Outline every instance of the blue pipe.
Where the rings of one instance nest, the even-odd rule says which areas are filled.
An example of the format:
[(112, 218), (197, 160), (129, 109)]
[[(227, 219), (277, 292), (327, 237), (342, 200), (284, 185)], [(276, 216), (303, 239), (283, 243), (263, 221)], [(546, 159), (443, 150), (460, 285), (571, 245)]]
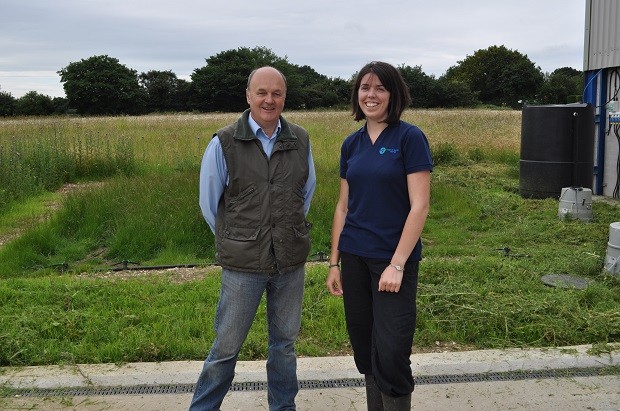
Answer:
[[(602, 195), (603, 191), (603, 181), (605, 145), (606, 117), (606, 93), (603, 87), (603, 80), (607, 78), (607, 69), (601, 69), (597, 71), (587, 71), (585, 74), (585, 86), (583, 95), (584, 103), (592, 104), (595, 108), (595, 123), (598, 134), (596, 152), (596, 163), (593, 171), (595, 180), (594, 185), (594, 194), (598, 195)], [(599, 87), (600, 89), (598, 105), (596, 97)]]

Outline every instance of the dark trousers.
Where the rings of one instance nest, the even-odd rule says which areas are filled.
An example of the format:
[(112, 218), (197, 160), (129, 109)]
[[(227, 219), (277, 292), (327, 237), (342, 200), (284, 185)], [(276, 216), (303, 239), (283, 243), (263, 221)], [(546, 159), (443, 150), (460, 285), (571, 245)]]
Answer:
[(354, 353), (354, 358), (358, 371), (363, 374), (373, 374), (380, 391), (395, 398), (409, 394), (415, 389), (410, 360), (416, 321), (416, 299), (419, 262), (408, 262), (405, 266), (401, 287), (398, 293), (378, 291), (378, 282), (384, 269), (389, 265), (389, 261), (365, 258), (341, 252), (342, 280), (343, 296), (347, 329)]

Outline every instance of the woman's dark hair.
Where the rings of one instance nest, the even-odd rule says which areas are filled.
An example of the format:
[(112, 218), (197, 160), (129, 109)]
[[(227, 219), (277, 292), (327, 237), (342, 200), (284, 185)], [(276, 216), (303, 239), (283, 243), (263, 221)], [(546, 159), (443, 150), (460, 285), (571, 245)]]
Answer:
[(403, 112), (411, 103), (411, 99), (408, 88), (399, 71), (394, 67), (388, 63), (378, 61), (374, 61), (365, 65), (359, 72), (353, 87), (351, 98), (351, 105), (355, 121), (359, 121), (365, 118), (365, 116), (359, 105), (358, 100), (359, 90), (362, 79), (366, 74), (371, 73), (375, 74), (381, 83), (390, 94), (390, 99), (388, 107), (387, 116), (385, 122), (389, 124), (394, 124), (398, 122)]

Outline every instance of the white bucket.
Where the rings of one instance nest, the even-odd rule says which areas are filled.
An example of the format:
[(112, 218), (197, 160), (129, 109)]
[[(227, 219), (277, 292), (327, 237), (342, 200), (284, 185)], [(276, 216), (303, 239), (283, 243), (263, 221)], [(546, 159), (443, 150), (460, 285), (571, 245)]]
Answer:
[(605, 270), (612, 274), (620, 274), (620, 222), (615, 222), (610, 224), (609, 235), (609, 240), (608, 244), (606, 257), (604, 266)]
[(592, 190), (587, 188), (577, 187), (566, 187), (561, 189), (561, 194), (559, 199), (558, 216), (559, 218), (563, 219), (568, 217), (585, 221), (592, 221)]

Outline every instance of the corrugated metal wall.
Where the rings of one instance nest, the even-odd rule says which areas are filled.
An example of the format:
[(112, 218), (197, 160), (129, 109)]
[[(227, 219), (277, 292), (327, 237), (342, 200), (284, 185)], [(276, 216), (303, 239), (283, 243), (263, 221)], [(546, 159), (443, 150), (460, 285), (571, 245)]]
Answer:
[(618, 80), (618, 74), (620, 70), (620, 0), (586, 0), (585, 15), (584, 54), (584, 71), (586, 79), (586, 87), (584, 91), (584, 102), (591, 104), (595, 107), (595, 158), (594, 187), (593, 194), (616, 197), (620, 182), (620, 173), (617, 168), (620, 161), (620, 131), (619, 126), (611, 123), (607, 106), (610, 101), (618, 99), (620, 92)]
[(584, 46), (584, 71), (596, 70), (603, 68), (616, 67), (620, 66), (620, 1), (616, 0), (586, 0), (586, 7), (585, 37)]

